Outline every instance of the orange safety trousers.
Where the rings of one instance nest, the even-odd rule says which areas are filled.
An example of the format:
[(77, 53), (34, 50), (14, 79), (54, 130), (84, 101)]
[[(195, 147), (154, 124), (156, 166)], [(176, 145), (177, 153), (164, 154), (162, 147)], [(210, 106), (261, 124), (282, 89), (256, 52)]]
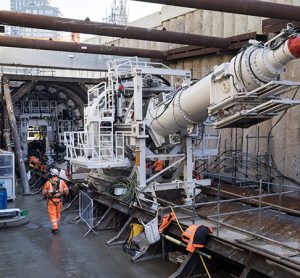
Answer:
[(48, 200), (48, 204), (47, 202), (48, 208), (48, 215), (51, 223), (52, 229), (53, 230), (57, 230), (59, 226), (60, 222), (60, 218), (62, 205), (62, 201), (57, 201), (59, 202), (54, 201), (56, 198), (52, 201), (53, 200)]
[(60, 180), (58, 177), (54, 177), (47, 181), (43, 189), (42, 193), (44, 197), (48, 197), (47, 205), (48, 207), (48, 213), (52, 227), (52, 230), (57, 230), (59, 225), (60, 219), (61, 210), (63, 203), (61, 198), (56, 195), (55, 197), (50, 195), (56, 194), (54, 193), (55, 189), (53, 184), (59, 185), (59, 189), (57, 193), (59, 195), (63, 195), (67, 196), (69, 191), (67, 186), (64, 181)]

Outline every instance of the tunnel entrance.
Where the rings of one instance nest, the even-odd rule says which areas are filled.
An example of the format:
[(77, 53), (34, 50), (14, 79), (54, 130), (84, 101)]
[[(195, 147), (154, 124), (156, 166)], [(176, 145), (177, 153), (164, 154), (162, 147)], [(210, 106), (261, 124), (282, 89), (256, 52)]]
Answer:
[(82, 117), (85, 100), (82, 96), (86, 96), (86, 91), (81, 89), (80, 94), (77, 89), (70, 86), (66, 86), (56, 83), (38, 83), (26, 93), (20, 94), (16, 93), (22, 85), (17, 88), (12, 92), (12, 96), (15, 96), (14, 101), (15, 115), (17, 120), (24, 160), (28, 160), (29, 156), (35, 156), (41, 160), (47, 161), (48, 166), (54, 162), (63, 162), (65, 153), (64, 140), (64, 132), (83, 130), (83, 117)]
[(44, 125), (40, 126), (33, 126), (29, 125), (27, 128), (27, 136), (28, 154), (27, 152), (28, 157), (33, 156), (35, 156), (41, 159), (43, 154), (46, 154), (48, 150), (47, 143), (47, 126)]

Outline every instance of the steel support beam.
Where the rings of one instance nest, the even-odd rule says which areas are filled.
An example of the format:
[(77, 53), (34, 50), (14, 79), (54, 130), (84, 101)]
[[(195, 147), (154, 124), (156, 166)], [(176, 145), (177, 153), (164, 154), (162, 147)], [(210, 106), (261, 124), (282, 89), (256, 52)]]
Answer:
[(30, 39), (14, 37), (6, 36), (0, 36), (0, 46), (9, 47), (36, 49), (58, 51), (75, 52), (79, 53), (96, 54), (110, 55), (127, 56), (136, 56), (145, 58), (162, 59), (166, 58), (167, 54), (161, 51), (154, 50), (150, 50), (135, 48), (120, 47), (112, 46), (99, 45), (79, 43), (57, 41), (36, 39)]
[(66, 83), (70, 83), (89, 84), (99, 84), (99, 83), (107, 81), (107, 78), (85, 78), (67, 77), (47, 76), (30, 75), (12, 74), (5, 74), (10, 81), (22, 81), (29, 82), (27, 81), (34, 82), (45, 82)]
[(215, 11), (247, 15), (263, 17), (272, 18), (294, 21), (299, 21), (300, 6), (294, 6), (290, 5), (273, 3), (269, 2), (254, 0), (236, 0), (230, 1), (218, 0), (133, 0), (142, 2), (162, 4), (176, 6), (199, 9)]
[[(4, 47), (0, 49), (0, 53), (7, 48), (13, 47), (12, 51), (16, 50), (18, 47), (28, 51), (28, 49), (36, 49), (40, 51), (59, 51), (59, 54), (76, 52), (82, 55), (90, 54), (88, 56), (100, 54), (111, 55), (131, 56), (146, 57), (154, 59), (160, 59), (169, 61), (182, 59), (219, 53), (232, 53), (234, 50), (239, 49), (247, 43), (249, 39), (253, 39), (257, 38), (257, 34), (253, 32), (245, 34), (231, 37), (228, 37), (230, 44), (226, 49), (208, 47), (190, 46), (185, 46), (165, 51), (147, 50), (143, 49), (109, 46), (86, 44), (80, 44), (68, 42), (48, 41), (36, 39), (26, 39), (6, 36), (4, 37), (0, 37), (0, 46)], [(17, 62), (11, 64), (19, 64), (20, 57), (24, 57), (24, 55), (19, 55)], [(8, 60), (6, 55), (3, 55), (0, 62), (4, 59)], [(54, 60), (50, 58), (49, 62)], [(17, 56), (13, 56), (15, 60)]]
[(8, 113), (8, 117), (12, 133), (13, 133), (14, 142), (16, 158), (17, 163), (19, 168), (21, 179), (23, 191), (24, 194), (29, 194), (30, 190), (29, 183), (28, 183), (26, 170), (23, 158), (23, 156), (18, 129), (16, 119), (15, 117), (13, 104), (10, 91), (10, 84), (8, 79), (4, 76), (3, 77), (2, 83), (3, 85), (3, 92), (6, 104), (7, 111)]
[(295, 27), (295, 28), (300, 28), (300, 21), (290, 21), (286, 20), (270, 19), (266, 19), (262, 21), (262, 26), (263, 34), (275, 33), (279, 33), (282, 29), (285, 29), (288, 23), (292, 23)]
[(105, 23), (57, 17), (37, 15), (34, 14), (20, 13), (0, 10), (0, 24), (40, 29), (52, 30), (70, 32), (115, 37), (133, 39), (152, 41), (190, 45), (211, 47), (226, 48), (228, 47), (230, 42), (228, 39), (224, 38), (174, 32), (137, 27)]
[(216, 54), (232, 54), (243, 47), (243, 46), (247, 44), (250, 39), (264, 40), (265, 39), (262, 35), (257, 35), (256, 32), (250, 32), (252, 33), (248, 33), (227, 38), (231, 41), (230, 45), (227, 49), (223, 49), (207, 47), (186, 46), (168, 50), (165, 52), (168, 54), (167, 59), (167, 61), (170, 61), (202, 56)]
[(56, 51), (31, 49), (8, 47), (0, 47), (0, 62), (1, 70), (4, 74), (16, 73), (19, 74), (31, 74), (31, 71), (36, 72), (40, 75), (52, 75), (66, 77), (78, 76), (77, 71), (81, 72), (80, 76), (91, 76), (89, 75), (83, 73), (86, 71), (91, 71), (96, 72), (92, 76), (100, 76), (98, 72), (103, 72), (107, 71), (106, 62), (113, 57), (109, 55), (103, 55), (67, 52), (62, 51), (60, 52)]

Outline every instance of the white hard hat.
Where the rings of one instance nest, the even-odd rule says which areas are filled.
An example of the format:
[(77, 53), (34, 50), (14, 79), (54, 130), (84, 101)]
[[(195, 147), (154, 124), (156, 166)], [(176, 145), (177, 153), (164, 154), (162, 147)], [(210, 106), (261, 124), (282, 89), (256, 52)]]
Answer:
[(59, 171), (57, 169), (53, 168), (49, 170), (51, 171), (50, 172), (52, 176), (58, 176), (59, 175)]

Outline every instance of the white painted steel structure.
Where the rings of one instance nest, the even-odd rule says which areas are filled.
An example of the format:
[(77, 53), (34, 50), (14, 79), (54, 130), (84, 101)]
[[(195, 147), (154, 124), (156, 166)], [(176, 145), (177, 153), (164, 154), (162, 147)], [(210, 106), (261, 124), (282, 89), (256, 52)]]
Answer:
[[(219, 132), (212, 133), (209, 126), (212, 122), (216, 128), (237, 127), (248, 127), (275, 116), (280, 111), (300, 103), (292, 98), (280, 98), (283, 94), (298, 88), (300, 83), (285, 81), (278, 81), (280, 74), (288, 62), (300, 56), (300, 38), (289, 27), (271, 43), (265, 45), (256, 41), (250, 41), (249, 46), (242, 50), (230, 62), (215, 67), (212, 73), (208, 75), (195, 84), (191, 84), (191, 72), (182, 70), (173, 70), (160, 63), (141, 62), (135, 58), (125, 58), (113, 60), (107, 63), (109, 80), (107, 84), (103, 83), (91, 89), (88, 94), (89, 103), (85, 111), (85, 130), (81, 133), (65, 133), (65, 143), (67, 150), (67, 158), (73, 163), (92, 168), (124, 167), (128, 164), (125, 155), (130, 158), (132, 169), (130, 177), (136, 176), (141, 199), (144, 192), (151, 192), (155, 204), (157, 190), (184, 189), (186, 196), (186, 202), (190, 204), (196, 184), (209, 185), (209, 180), (196, 181), (193, 172), (196, 161), (217, 154), (220, 136)], [(152, 174), (147, 167), (155, 158), (165, 162), (164, 168)], [(163, 178), (167, 174), (171, 175), (167, 178)]]
[(88, 90), (88, 105), (84, 111), (84, 131), (80, 132), (66, 132), (64, 135), (64, 141), (66, 148), (66, 155), (69, 160), (74, 163), (89, 168), (98, 168), (121, 167), (125, 167), (127, 164), (127, 160), (124, 156), (124, 132), (118, 131), (114, 132), (114, 107), (112, 106), (113, 102), (113, 90), (107, 87), (105, 82), (104, 82)]
[[(192, 197), (195, 181), (192, 176), (193, 172), (193, 141), (191, 136), (184, 138), (184, 147), (178, 148), (176, 138), (171, 145), (170, 150), (162, 153), (154, 153), (148, 147), (147, 141), (150, 137), (147, 133), (148, 121), (145, 117), (145, 112), (143, 108), (146, 104), (145, 98), (147, 93), (145, 86), (145, 79), (158, 75), (170, 78), (172, 83), (180, 77), (185, 84), (190, 84), (191, 75), (190, 71), (171, 69), (160, 63), (141, 62), (136, 58), (122, 58), (108, 62), (108, 68), (109, 80), (108, 84), (102, 83), (89, 90), (88, 95), (88, 105), (85, 109), (85, 116), (84, 120), (85, 130), (81, 132), (65, 133), (65, 143), (67, 150), (66, 158), (75, 164), (90, 168), (124, 167), (130, 165), (125, 156), (125, 147), (130, 148), (135, 158), (135, 162), (133, 166), (132, 175), (136, 175), (137, 181), (141, 192), (152, 192), (155, 201), (156, 191), (174, 189), (184, 189), (189, 201)], [(149, 176), (149, 171), (146, 166), (146, 161), (153, 161), (156, 157), (170, 164), (157, 173)], [(178, 175), (167, 182), (160, 181), (161, 176), (170, 170), (181, 166), (184, 170), (184, 181)], [(122, 78), (132, 80), (129, 90), (133, 90), (129, 101), (118, 90), (119, 82)], [(160, 86), (147, 89), (156, 92), (177, 92), (169, 86)], [(103, 135), (102, 128), (107, 132)], [(124, 129), (124, 132), (117, 129)], [(158, 82), (155, 78), (153, 82)]]

